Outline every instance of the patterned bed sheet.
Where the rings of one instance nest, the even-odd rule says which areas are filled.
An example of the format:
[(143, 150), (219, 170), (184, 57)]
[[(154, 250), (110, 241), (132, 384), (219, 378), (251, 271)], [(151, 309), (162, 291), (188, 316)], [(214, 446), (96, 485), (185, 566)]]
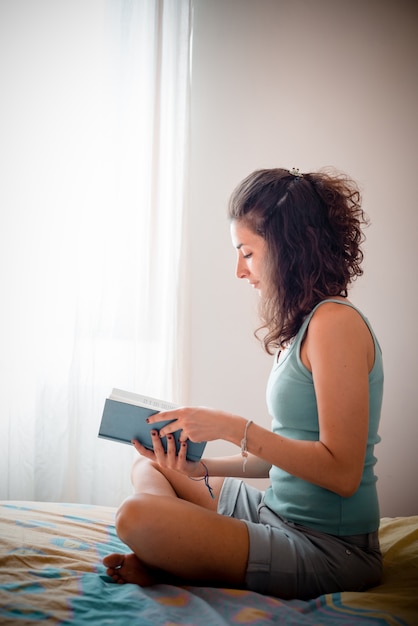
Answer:
[(418, 625), (418, 517), (382, 519), (380, 533), (382, 549), (384, 555), (384, 577), (382, 585), (367, 592), (328, 594), (310, 601), (285, 601), (248, 591), (202, 587), (178, 587), (167, 585), (143, 588), (131, 584), (117, 585), (107, 575), (101, 561), (111, 551), (126, 552), (127, 548), (116, 536), (114, 525), (115, 508), (90, 505), (2, 501), (0, 505), (0, 625), (12, 625), (41, 623), (66, 625), (159, 626), (224, 626), (236, 624), (261, 625), (265, 624), (342, 626), (359, 625)]

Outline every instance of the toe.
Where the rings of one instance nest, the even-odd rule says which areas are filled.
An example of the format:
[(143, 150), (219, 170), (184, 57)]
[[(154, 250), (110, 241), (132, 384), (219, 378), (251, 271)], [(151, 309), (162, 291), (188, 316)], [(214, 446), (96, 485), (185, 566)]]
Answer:
[(125, 557), (125, 556), (126, 555), (122, 554), (113, 553), (103, 558), (103, 563), (107, 568), (111, 569), (115, 569), (119, 568), (123, 565)]

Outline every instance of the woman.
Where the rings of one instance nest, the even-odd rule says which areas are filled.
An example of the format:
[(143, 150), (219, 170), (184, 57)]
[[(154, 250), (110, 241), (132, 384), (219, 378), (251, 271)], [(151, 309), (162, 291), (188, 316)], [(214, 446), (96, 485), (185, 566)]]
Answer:
[[(170, 582), (246, 588), (279, 597), (306, 599), (341, 590), (362, 590), (380, 583), (381, 559), (378, 539), (379, 511), (374, 470), (383, 385), (381, 350), (367, 319), (346, 299), (350, 282), (362, 273), (362, 227), (366, 222), (356, 184), (343, 176), (320, 173), (300, 174), (298, 170), (258, 170), (246, 178), (233, 193), (229, 208), (232, 241), (237, 253), (236, 277), (245, 278), (260, 294), (261, 327), (257, 332), (265, 350), (275, 356), (267, 388), (268, 409), (272, 417), (272, 432), (243, 417), (207, 408), (182, 408), (164, 413), (163, 418), (176, 420), (153, 434), (154, 453), (133, 442), (139, 455), (131, 473), (135, 493), (120, 506), (116, 518), (117, 533), (133, 552), (129, 555), (112, 554), (103, 559), (108, 573), (116, 582), (132, 582), (141, 585)], [(242, 452), (227, 458), (207, 458), (198, 463), (186, 461), (187, 440), (198, 442), (222, 439), (235, 443)], [(239, 478), (269, 476), (271, 485), (264, 494)], [(177, 457), (172, 432), (181, 428), (181, 449)], [(167, 435), (168, 451), (164, 451), (159, 437)], [(148, 421), (161, 421), (161, 414)]]

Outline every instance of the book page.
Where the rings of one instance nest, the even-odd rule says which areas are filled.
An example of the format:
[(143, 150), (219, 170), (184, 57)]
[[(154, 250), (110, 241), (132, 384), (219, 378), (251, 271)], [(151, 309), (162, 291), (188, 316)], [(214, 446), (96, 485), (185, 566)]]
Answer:
[(156, 399), (149, 396), (145, 396), (132, 392), (117, 389), (113, 389), (109, 397), (109, 399), (137, 406), (141, 406), (158, 411), (164, 411), (177, 408), (177, 405), (173, 403)]

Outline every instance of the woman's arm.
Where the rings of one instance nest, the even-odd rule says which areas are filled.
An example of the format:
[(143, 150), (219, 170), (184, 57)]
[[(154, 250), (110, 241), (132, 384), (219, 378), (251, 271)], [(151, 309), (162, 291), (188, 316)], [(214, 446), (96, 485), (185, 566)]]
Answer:
[[(312, 372), (318, 408), (320, 434), (318, 442), (289, 439), (274, 433), (254, 423), (247, 429), (247, 449), (253, 455), (263, 460), (266, 466), (274, 465), (300, 478), (335, 492), (344, 497), (350, 497), (357, 489), (362, 475), (367, 441), (368, 423), (368, 374), (373, 365), (374, 345), (370, 332), (359, 314), (350, 307), (330, 303), (321, 306), (312, 317), (301, 353), (302, 360)], [(159, 435), (163, 436), (180, 428), (183, 430), (181, 438), (196, 441), (223, 439), (240, 446), (247, 422), (245, 418), (211, 409), (188, 407), (166, 413), (164, 419), (176, 419), (161, 430)], [(220, 474), (221, 465), (216, 470), (216, 459), (208, 460), (208, 469)], [(238, 472), (238, 461), (228, 466)]]
[(244, 469), (244, 458), (240, 454), (227, 457), (215, 457), (201, 459), (207, 468), (210, 475), (224, 477), (228, 476), (242, 478), (268, 478), (271, 464), (261, 458), (251, 454), (246, 457), (245, 470)]
[[(369, 329), (356, 311), (349, 307), (331, 303), (321, 306), (312, 318), (301, 355), (306, 367), (312, 371), (318, 409), (320, 435), (318, 441), (303, 441), (288, 439), (270, 432), (253, 423), (247, 433), (247, 447), (254, 454), (298, 477), (335, 492), (344, 497), (352, 496), (357, 489), (362, 476), (367, 441), (369, 400), (368, 389), (368, 375), (374, 364), (374, 344)], [(237, 444), (242, 430), (242, 422), (230, 420), (227, 438)]]

